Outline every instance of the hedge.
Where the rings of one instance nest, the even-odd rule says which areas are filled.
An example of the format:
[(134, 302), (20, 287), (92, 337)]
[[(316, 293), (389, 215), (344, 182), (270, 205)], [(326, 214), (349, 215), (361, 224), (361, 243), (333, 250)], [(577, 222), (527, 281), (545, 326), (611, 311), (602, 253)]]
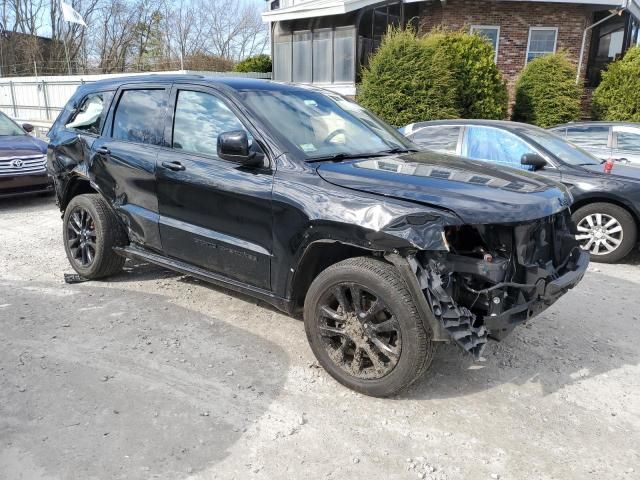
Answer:
[(268, 73), (272, 71), (272, 61), (270, 56), (265, 54), (261, 54), (249, 57), (240, 62), (234, 67), (234, 71), (247, 73), (249, 72)]
[(558, 53), (546, 55), (535, 59), (528, 64), (522, 72), (516, 84), (516, 97), (512, 116), (512, 120), (534, 124), (545, 128), (558, 124), (578, 120), (581, 113), (581, 88), (575, 83), (576, 69), (562, 52)]
[(607, 70), (603, 72), (601, 82), (595, 91), (593, 97), (593, 109), (595, 117), (602, 120), (615, 121), (640, 122), (640, 46), (629, 49), (623, 58), (610, 64)]
[(390, 29), (384, 38), (378, 51), (371, 57), (369, 65), (362, 73), (362, 80), (358, 93), (358, 100), (360, 104), (369, 109), (392, 125), (400, 126), (417, 121), (439, 118), (456, 118), (459, 114), (456, 103), (456, 81), (441, 51), (434, 49), (427, 49), (423, 42), (419, 40), (413, 30)]
[(449, 31), (438, 29), (423, 37), (418, 37), (415, 31), (410, 29), (390, 29), (377, 52), (371, 57), (369, 65), (362, 73), (362, 81), (358, 94), (358, 101), (391, 124), (398, 125), (434, 119), (462, 118), (479, 118), (502, 119), (507, 114), (508, 96), (506, 86), (494, 62), (494, 51), (484, 38), (461, 31)]
[(506, 85), (494, 61), (495, 53), (491, 44), (483, 37), (478, 34), (470, 34), (465, 31), (452, 31), (437, 29), (424, 37), (425, 45), (441, 50), (446, 57), (457, 84), (457, 107), (461, 118), (502, 119), (506, 118), (508, 110), (508, 93)]

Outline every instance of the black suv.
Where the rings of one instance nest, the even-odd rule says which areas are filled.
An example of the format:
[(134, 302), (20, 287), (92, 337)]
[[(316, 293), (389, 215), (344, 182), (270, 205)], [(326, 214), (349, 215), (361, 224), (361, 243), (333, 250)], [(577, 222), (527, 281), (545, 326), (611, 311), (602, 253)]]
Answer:
[(258, 297), (291, 314), (303, 311), (306, 333), (312, 349), (322, 366), (341, 383), (366, 394), (387, 397), (413, 382), (431, 364), (434, 342), (451, 341), (478, 357), (489, 337), (499, 339), (543, 310), (580, 281), (588, 265), (588, 254), (580, 249), (574, 237), (568, 207), (572, 200), (565, 187), (537, 175), (423, 151), (358, 105), (339, 96), (313, 89), (257, 80), (162, 75), (95, 82), (79, 88), (50, 131), (48, 159), (64, 221), (64, 243), (71, 266), (82, 276), (93, 280), (117, 273), (127, 257), (147, 261)]

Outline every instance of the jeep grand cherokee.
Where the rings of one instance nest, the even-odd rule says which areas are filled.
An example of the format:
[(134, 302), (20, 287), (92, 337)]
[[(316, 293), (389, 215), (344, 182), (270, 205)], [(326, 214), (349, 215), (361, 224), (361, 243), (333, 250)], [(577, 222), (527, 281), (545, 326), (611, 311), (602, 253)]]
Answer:
[(150, 76), (97, 82), (80, 87), (50, 131), (48, 163), (63, 216), (64, 247), (72, 267), (82, 276), (93, 280), (118, 273), (127, 257), (147, 261), (258, 297), (291, 314), (302, 310), (307, 338), (320, 364), (340, 383), (368, 395), (388, 396), (409, 385), (431, 365), (435, 342), (453, 342), (478, 357), (489, 337), (499, 339), (543, 310), (580, 281), (588, 264), (588, 254), (580, 249), (574, 237), (568, 207), (571, 198), (563, 186), (530, 173), (418, 150), (415, 145), (364, 109), (342, 97), (311, 88), (250, 79), (220, 79), (197, 76)]

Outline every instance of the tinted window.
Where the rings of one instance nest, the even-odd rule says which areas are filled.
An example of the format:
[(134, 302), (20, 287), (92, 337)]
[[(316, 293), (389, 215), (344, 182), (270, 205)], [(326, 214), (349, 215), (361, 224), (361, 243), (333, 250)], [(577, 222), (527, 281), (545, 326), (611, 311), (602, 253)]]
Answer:
[(452, 154), (456, 153), (459, 136), (461, 127), (455, 126), (440, 126), (436, 127), (429, 127), (419, 128), (411, 136), (413, 141), (431, 150), (444, 153)]
[(620, 150), (634, 152), (640, 152), (640, 134), (636, 133), (624, 132), (617, 132), (617, 148)]
[(468, 126), (466, 132), (466, 137), (463, 155), (471, 159), (489, 161), (518, 168), (529, 169), (531, 168), (521, 165), (521, 159), (522, 155), (533, 152), (531, 147), (517, 136), (509, 132), (495, 128), (476, 126)]
[(113, 96), (113, 92), (99, 92), (86, 96), (80, 103), (80, 105), (69, 121), (64, 127), (78, 130), (92, 134), (100, 134), (109, 105)]
[(566, 139), (571, 142), (586, 149), (595, 148), (607, 148), (609, 133), (609, 127), (605, 126), (574, 126), (567, 128)]
[(113, 138), (123, 140), (148, 144), (161, 145), (163, 136), (163, 125), (166, 102), (166, 90), (125, 90), (120, 98), (115, 114), (113, 128)]
[(213, 95), (201, 92), (183, 90), (179, 92), (175, 113), (173, 139), (173, 148), (196, 154), (217, 155), (217, 140), (220, 133), (238, 130), (246, 130), (234, 113), (219, 99)]

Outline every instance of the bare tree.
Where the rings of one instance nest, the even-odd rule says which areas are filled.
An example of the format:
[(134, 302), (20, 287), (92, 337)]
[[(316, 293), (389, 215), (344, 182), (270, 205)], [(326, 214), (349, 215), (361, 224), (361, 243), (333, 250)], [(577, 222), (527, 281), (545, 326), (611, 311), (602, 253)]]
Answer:
[[(12, 74), (20, 70), (19, 65), (26, 66), (23, 70), (30, 73), (35, 62), (40, 73), (65, 73), (70, 69), (76, 72), (98, 71), (106, 73), (136, 70), (176, 69), (180, 64), (186, 68), (209, 69), (230, 69), (235, 61), (264, 51), (268, 41), (268, 27), (262, 22), (258, 8), (247, 0), (66, 0), (85, 20), (87, 27), (63, 20), (59, 0), (2, 0), (1, 22), (3, 31), (14, 32), (21, 35), (19, 53), (11, 57), (13, 63)], [(18, 35), (10, 40), (0, 40), (5, 50), (16, 50)], [(44, 34), (51, 39), (36, 38)]]

